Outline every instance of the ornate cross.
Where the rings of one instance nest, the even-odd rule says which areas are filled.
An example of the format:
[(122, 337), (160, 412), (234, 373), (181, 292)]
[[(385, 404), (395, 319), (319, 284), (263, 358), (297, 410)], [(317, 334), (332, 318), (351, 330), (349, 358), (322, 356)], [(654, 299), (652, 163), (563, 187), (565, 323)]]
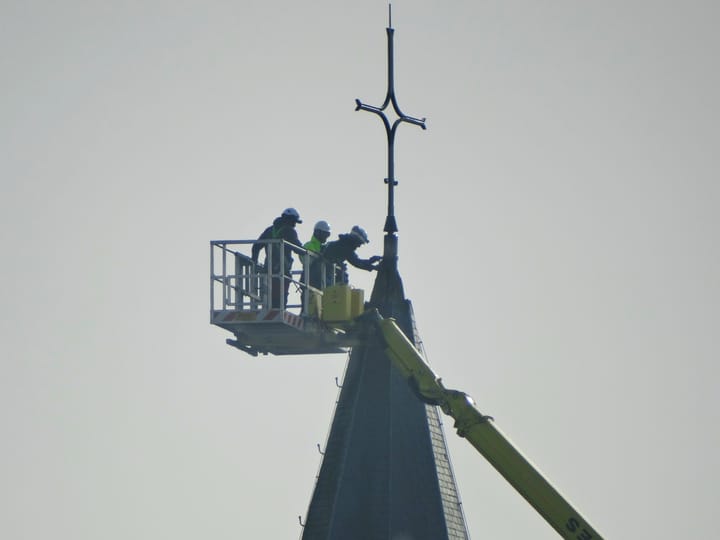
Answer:
[[(405, 115), (399, 108), (395, 94), (394, 85), (393, 42), (394, 29), (392, 27), (391, 6), (389, 6), (389, 24), (386, 30), (388, 38), (388, 87), (386, 96), (382, 106), (378, 107), (367, 105), (356, 99), (356, 110), (364, 110), (377, 114), (382, 120), (386, 130), (388, 145), (388, 175), (384, 182), (388, 184), (388, 213), (385, 224), (384, 231), (389, 234), (395, 234), (398, 230), (394, 212), (394, 188), (398, 183), (394, 177), (394, 141), (397, 128), (401, 123), (405, 122), (417, 125), (426, 130), (425, 118), (419, 119)], [(397, 117), (391, 124), (384, 112), (391, 103)]]

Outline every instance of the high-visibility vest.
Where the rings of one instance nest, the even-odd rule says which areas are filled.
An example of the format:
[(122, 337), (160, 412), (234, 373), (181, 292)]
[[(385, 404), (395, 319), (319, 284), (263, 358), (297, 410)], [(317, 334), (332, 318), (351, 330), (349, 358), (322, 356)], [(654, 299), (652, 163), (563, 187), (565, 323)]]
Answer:
[(322, 244), (319, 239), (314, 236), (312, 236), (311, 240), (307, 242), (303, 245), (303, 248), (309, 251), (316, 253), (320, 253), (322, 249)]

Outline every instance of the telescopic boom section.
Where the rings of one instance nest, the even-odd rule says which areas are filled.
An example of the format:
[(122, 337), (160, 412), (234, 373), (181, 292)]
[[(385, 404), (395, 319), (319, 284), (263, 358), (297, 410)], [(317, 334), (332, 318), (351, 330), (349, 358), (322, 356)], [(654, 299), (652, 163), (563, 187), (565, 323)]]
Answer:
[(454, 418), (458, 435), (467, 439), (493, 466), (540, 514), (562, 537), (568, 540), (603, 540), (601, 536), (577, 510), (550, 483), (495, 425), (492, 418), (484, 415), (476, 408), (471, 398), (461, 391), (446, 389), (441, 381), (428, 365), (412, 343), (392, 319), (384, 319), (378, 314), (374, 315), (386, 345), (386, 353), (407, 380), (420, 399), (429, 404), (440, 406), (444, 413)]

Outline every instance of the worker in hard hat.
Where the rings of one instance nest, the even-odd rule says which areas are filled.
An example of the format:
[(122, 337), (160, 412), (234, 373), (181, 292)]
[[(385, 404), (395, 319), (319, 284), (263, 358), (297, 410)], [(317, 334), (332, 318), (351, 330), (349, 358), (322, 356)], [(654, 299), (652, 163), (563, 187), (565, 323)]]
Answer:
[(332, 241), (327, 243), (323, 251), (323, 256), (329, 267), (333, 264), (337, 265), (335, 276), (335, 281), (344, 283), (348, 282), (346, 261), (355, 267), (369, 271), (377, 269), (377, 262), (383, 258), (379, 256), (373, 256), (368, 259), (363, 259), (358, 256), (355, 251), (361, 246), (368, 243), (369, 241), (366, 231), (362, 228), (356, 225), (351, 228), (350, 233), (344, 234), (340, 234), (338, 240)]
[[(318, 289), (322, 289), (320, 265), (321, 267), (320, 256), (331, 233), (331, 229), (329, 223), (323, 219), (315, 223), (312, 238), (302, 246), (308, 251), (318, 256), (310, 258), (309, 267), (304, 269), (301, 278), (301, 283), (307, 283), (312, 287)], [(305, 313), (306, 296), (310, 298), (312, 314), (317, 314), (317, 308), (313, 306), (317, 299), (315, 294), (311, 291), (306, 295), (306, 290), (303, 288), (302, 299), (302, 312)]]
[[(295, 208), (290, 207), (285, 209), (279, 217), (275, 218), (272, 225), (266, 228), (258, 238), (258, 243), (253, 244), (251, 254), (253, 262), (257, 263), (261, 251), (265, 248), (266, 256), (266, 264), (269, 257), (271, 261), (272, 283), (271, 308), (281, 308), (280, 295), (281, 284), (280, 275), (285, 276), (282, 280), (282, 287), (284, 295), (284, 302), (281, 306), (286, 306), (287, 302), (290, 282), (290, 273), (293, 262), (292, 253), (293, 249), (289, 244), (302, 247), (295, 228), (298, 223), (303, 223), (298, 212)], [(284, 249), (284, 268), (280, 267), (281, 253), (278, 244), (272, 244), (272, 249), (268, 252), (267, 243), (262, 240), (281, 239), (286, 242)]]
[(310, 252), (318, 255), (310, 258), (310, 269), (305, 269), (303, 274), (302, 281), (305, 282), (305, 277), (307, 274), (311, 286), (317, 288), (321, 288), (321, 272), (318, 270), (321, 265), (320, 255), (324, 250), (327, 240), (331, 233), (330, 226), (327, 221), (321, 220), (315, 224), (313, 234), (310, 241), (306, 242), (303, 247)]
[(310, 241), (306, 242), (303, 246), (306, 250), (316, 253), (320, 253), (324, 247), (327, 240), (330, 236), (331, 232), (330, 226), (326, 220), (320, 220), (315, 224), (312, 237)]

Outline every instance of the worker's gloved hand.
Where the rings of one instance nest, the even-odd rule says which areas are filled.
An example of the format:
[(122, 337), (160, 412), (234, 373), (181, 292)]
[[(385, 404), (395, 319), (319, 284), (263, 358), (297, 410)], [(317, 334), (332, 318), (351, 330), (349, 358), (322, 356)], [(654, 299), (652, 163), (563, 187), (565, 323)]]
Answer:
[(374, 263), (373, 264), (382, 260), (382, 256), (373, 256), (369, 258), (370, 263)]

